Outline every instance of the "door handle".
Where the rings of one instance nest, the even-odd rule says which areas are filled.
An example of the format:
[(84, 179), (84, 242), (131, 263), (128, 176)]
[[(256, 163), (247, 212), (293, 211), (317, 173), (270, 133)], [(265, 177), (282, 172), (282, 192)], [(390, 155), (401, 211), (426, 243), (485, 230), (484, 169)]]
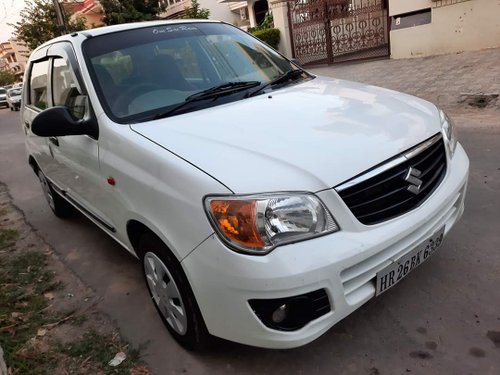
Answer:
[(50, 142), (54, 144), (55, 146), (59, 146), (59, 143), (57, 137), (50, 137), (48, 138)]

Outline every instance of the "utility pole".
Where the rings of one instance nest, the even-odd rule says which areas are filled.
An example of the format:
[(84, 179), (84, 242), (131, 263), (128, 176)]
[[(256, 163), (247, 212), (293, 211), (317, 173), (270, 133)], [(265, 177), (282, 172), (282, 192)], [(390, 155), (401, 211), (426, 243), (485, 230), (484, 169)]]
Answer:
[(63, 12), (61, 6), (61, 5), (58, 0), (53, 0), (53, 2), (55, 9), (57, 20), (58, 26), (61, 32), (61, 35), (65, 33), (66, 33), (66, 27)]

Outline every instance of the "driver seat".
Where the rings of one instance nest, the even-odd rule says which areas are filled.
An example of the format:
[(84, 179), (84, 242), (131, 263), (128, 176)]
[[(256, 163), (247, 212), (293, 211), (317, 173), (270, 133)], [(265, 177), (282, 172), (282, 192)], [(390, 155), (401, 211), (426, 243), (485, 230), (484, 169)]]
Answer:
[(171, 89), (185, 91), (193, 90), (191, 86), (183, 76), (174, 58), (168, 55), (158, 55), (153, 58), (150, 63), (149, 77), (148, 77), (151, 83), (159, 84), (162, 88)]
[(117, 96), (119, 91), (110, 73), (104, 66), (96, 63), (93, 67), (97, 77), (101, 89), (105, 99), (109, 107), (112, 108)]

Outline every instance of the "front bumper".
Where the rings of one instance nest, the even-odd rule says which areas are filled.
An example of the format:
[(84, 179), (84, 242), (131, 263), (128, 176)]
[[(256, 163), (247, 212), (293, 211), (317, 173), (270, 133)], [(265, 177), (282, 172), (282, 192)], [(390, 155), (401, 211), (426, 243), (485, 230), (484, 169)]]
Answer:
[[(432, 235), (444, 225), (446, 235), (463, 213), (469, 162), (463, 148), (458, 145), (443, 182), (421, 206), (397, 218), (375, 225), (366, 226), (358, 222), (333, 189), (317, 193), (333, 214), (342, 229), (340, 232), (306, 241), (279, 247), (266, 256), (250, 256), (236, 253), (226, 248), (215, 234), (206, 240), (182, 262), (208, 329), (213, 335), (236, 342), (267, 348), (291, 348), (309, 343), (370, 299), (375, 295), (375, 275), (379, 271)], [(254, 299), (274, 299), (294, 296), (318, 290), (325, 289), (330, 301), (331, 311), (295, 331), (280, 331), (266, 327), (251, 309), (248, 301)]]

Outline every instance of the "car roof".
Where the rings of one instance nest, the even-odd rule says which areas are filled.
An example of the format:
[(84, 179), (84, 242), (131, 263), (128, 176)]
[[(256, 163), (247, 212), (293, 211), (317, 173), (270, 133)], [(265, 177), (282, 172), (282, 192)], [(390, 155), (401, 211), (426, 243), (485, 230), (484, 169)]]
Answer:
[(173, 20), (166, 20), (150, 21), (129, 23), (109, 26), (102, 27), (93, 29), (85, 30), (85, 33), (91, 36), (97, 36), (105, 34), (127, 30), (137, 29), (146, 27), (166, 25), (170, 25), (188, 23), (220, 23), (220, 21), (209, 20), (185, 19), (177, 19)]
[(35, 51), (41, 48), (43, 48), (56, 42), (73, 40), (74, 36), (82, 35), (89, 38), (122, 31), (126, 31), (148, 27), (180, 24), (189, 23), (222, 23), (221, 21), (211, 20), (189, 19), (177, 19), (173, 20), (165, 20), (149, 21), (128, 23), (116, 25), (99, 27), (92, 29), (84, 30), (61, 36), (46, 42), (35, 49)]

